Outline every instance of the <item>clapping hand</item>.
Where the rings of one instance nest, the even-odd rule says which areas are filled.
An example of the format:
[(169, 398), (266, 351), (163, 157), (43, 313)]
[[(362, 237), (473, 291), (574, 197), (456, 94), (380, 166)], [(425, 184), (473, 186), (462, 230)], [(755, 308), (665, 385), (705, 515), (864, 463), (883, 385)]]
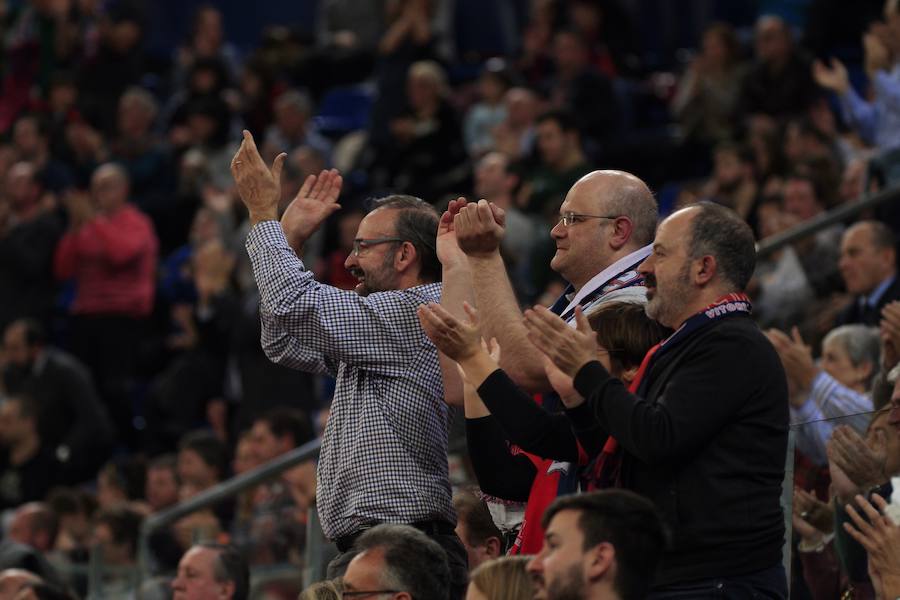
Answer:
[(826, 65), (823, 61), (817, 60), (813, 62), (813, 77), (817, 84), (825, 88), (833, 91), (839, 94), (845, 94), (849, 89), (850, 85), (847, 70), (841, 61), (833, 57), (830, 61), (830, 67)]
[(879, 494), (873, 494), (872, 499), (876, 506), (860, 495), (856, 495), (856, 501), (866, 518), (862, 517), (857, 509), (848, 504), (846, 510), (853, 523), (844, 523), (845, 531), (867, 550), (870, 576), (878, 598), (894, 598), (900, 591), (900, 528), (885, 512), (888, 504)]
[(472, 357), (477, 354), (481, 346), (481, 334), (479, 329), (477, 311), (467, 303), (463, 305), (469, 318), (466, 323), (458, 319), (437, 303), (429, 303), (418, 308), (418, 314), (419, 320), (426, 334), (440, 351), (450, 358), (458, 363)]
[(454, 219), (454, 226), (459, 247), (466, 254), (470, 256), (489, 256), (497, 252), (504, 234), (505, 212), (494, 204), (483, 199), (476, 203), (470, 203), (460, 209)]
[(261, 221), (278, 219), (278, 205), (281, 194), (280, 179), (282, 168), (286, 156), (283, 152), (275, 158), (271, 169), (265, 164), (249, 131), (244, 130), (242, 142), (231, 163), (231, 171), (236, 183), (241, 198), (248, 210), (253, 225)]
[(436, 241), (436, 249), (438, 258), (444, 267), (448, 268), (465, 264), (466, 257), (460, 248), (455, 227), (455, 217), (468, 203), (465, 198), (461, 197), (450, 202), (447, 209), (442, 215), (439, 222)]
[(306, 179), (295, 197), (287, 207), (281, 219), (281, 226), (290, 245), (298, 254), (306, 241), (321, 225), (326, 219), (341, 208), (337, 201), (341, 191), (343, 182), (342, 177), (336, 169), (322, 171), (319, 175), (309, 175)]
[(883, 432), (876, 430), (870, 446), (858, 433), (848, 426), (835, 427), (832, 437), (827, 444), (827, 452), (834, 485), (840, 500), (845, 501), (852, 495), (861, 490), (865, 490), (888, 480), (888, 476), (885, 472), (886, 452), (886, 445)]
[(525, 323), (530, 341), (549, 358), (558, 369), (570, 378), (574, 378), (578, 371), (587, 363), (596, 359), (598, 348), (596, 336), (580, 307), (575, 309), (576, 328), (570, 327), (565, 321), (545, 307), (535, 306), (534, 309), (525, 311)]

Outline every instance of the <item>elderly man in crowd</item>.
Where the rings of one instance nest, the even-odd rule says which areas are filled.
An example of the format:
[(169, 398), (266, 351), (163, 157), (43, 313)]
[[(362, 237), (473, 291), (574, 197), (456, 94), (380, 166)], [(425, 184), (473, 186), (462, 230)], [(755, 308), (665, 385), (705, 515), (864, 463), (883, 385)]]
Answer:
[(212, 598), (219, 600), (247, 600), (249, 596), (250, 581), (249, 570), (246, 560), (234, 547), (215, 544), (198, 544), (193, 546), (184, 554), (179, 563), (177, 576), (172, 583), (173, 600), (206, 600)]

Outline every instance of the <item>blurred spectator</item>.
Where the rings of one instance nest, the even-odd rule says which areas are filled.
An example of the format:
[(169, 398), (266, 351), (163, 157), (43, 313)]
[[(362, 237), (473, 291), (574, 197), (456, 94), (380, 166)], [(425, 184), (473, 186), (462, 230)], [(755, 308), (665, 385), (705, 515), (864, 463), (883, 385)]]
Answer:
[(795, 46), (790, 28), (784, 20), (774, 15), (764, 15), (757, 20), (755, 31), (755, 42), (756, 58), (743, 79), (740, 97), (740, 112), (747, 117), (760, 113), (776, 118), (784, 118), (802, 114), (814, 102), (816, 87), (811, 75), (809, 62), (802, 50)]
[(598, 72), (610, 77), (634, 73), (640, 66), (639, 52), (635, 42), (640, 37), (637, 33), (628, 11), (619, 0), (574, 0), (568, 3), (568, 16), (572, 26), (580, 33), (589, 49), (589, 61)]
[(92, 543), (93, 550), (99, 550), (104, 565), (114, 568), (102, 574), (102, 587), (105, 597), (114, 597), (126, 598), (131, 596), (138, 581), (138, 572), (134, 569), (137, 565), (137, 555), (141, 529), (142, 515), (131, 508), (123, 505), (102, 510), (95, 516)]
[(189, 495), (207, 489), (222, 480), (226, 477), (227, 459), (226, 449), (222, 441), (207, 431), (195, 431), (185, 435), (179, 443), (179, 449), (177, 461), (177, 471), (182, 487), (188, 486), (190, 490)]
[(46, 123), (36, 115), (26, 115), (19, 118), (14, 125), (12, 139), (19, 160), (29, 162), (34, 168), (34, 178), (41, 185), (41, 189), (58, 195), (67, 189), (72, 185), (72, 174), (67, 166), (54, 158), (50, 153), (49, 141)]
[(713, 153), (714, 163), (713, 178), (707, 183), (704, 193), (706, 198), (729, 207), (740, 215), (744, 219), (749, 221), (756, 204), (759, 188), (755, 179), (753, 155), (749, 148), (729, 142), (723, 142), (716, 145)]
[(533, 580), (526, 570), (526, 566), (531, 558), (523, 556), (507, 556), (486, 561), (473, 570), (471, 577), (467, 598), (479, 600), (532, 600), (536, 598)]
[(274, 119), (274, 113), (272, 99), (274, 95), (274, 79), (270, 67), (261, 59), (251, 59), (246, 62), (238, 79), (239, 103), (238, 113), (246, 128), (253, 134), (256, 139), (265, 141), (265, 132)]
[(4, 333), (3, 348), (7, 365), (3, 371), (3, 382), (8, 393), (27, 395), (38, 403), (41, 442), (54, 452), (61, 465), (64, 482), (75, 483), (91, 479), (112, 445), (114, 430), (108, 414), (101, 402), (86, 367), (73, 356), (61, 350), (46, 346), (44, 329), (38, 322), (26, 319), (12, 322)]
[(16, 600), (78, 600), (74, 594), (63, 587), (45, 582), (30, 582), (25, 584), (20, 593), (16, 596)]
[(177, 469), (177, 458), (173, 453), (157, 457), (149, 462), (146, 473), (145, 498), (152, 512), (159, 512), (177, 503), (179, 499), (179, 479)]
[(0, 509), (14, 508), (24, 502), (42, 500), (54, 483), (57, 471), (57, 463), (50, 448), (42, 444), (38, 419), (38, 407), (35, 401), (24, 396), (8, 397), (0, 406)]
[(535, 120), (538, 115), (540, 102), (536, 94), (532, 90), (522, 87), (514, 87), (507, 91), (503, 99), (506, 116), (505, 120), (496, 126), (492, 133), (494, 141), (494, 149), (507, 155), (512, 160), (516, 160), (530, 158), (535, 150), (536, 126)]
[(446, 554), (439, 544), (419, 530), (407, 525), (381, 524), (366, 530), (354, 543), (355, 556), (349, 564), (343, 577), (344, 596), (360, 596), (360, 592), (374, 590), (390, 590), (394, 593), (406, 592), (411, 598), (427, 598), (437, 600), (459, 600), (463, 597), (450, 592), (450, 577)]
[(133, 441), (128, 432), (132, 430), (131, 380), (135, 370), (136, 351), (140, 343), (143, 326), (153, 307), (158, 243), (149, 219), (129, 203), (129, 179), (123, 168), (111, 163), (97, 168), (92, 178), (90, 198), (78, 191), (65, 199), (70, 226), (57, 247), (54, 261), (56, 277), (61, 280), (73, 279), (78, 286), (70, 311), (73, 316), (71, 336), (73, 352), (91, 369), (101, 395), (123, 440)]
[(572, 29), (558, 32), (554, 37), (553, 50), (555, 70), (553, 76), (544, 83), (545, 92), (554, 108), (571, 112), (575, 119), (580, 134), (595, 141), (611, 138), (622, 131), (623, 127), (619, 102), (610, 80), (593, 69), (589, 61), (589, 49), (586, 41), (582, 34)]
[(563, 590), (575, 597), (593, 600), (608, 598), (613, 600), (654, 596), (648, 595), (657, 567), (668, 544), (668, 530), (652, 503), (640, 496), (624, 490), (610, 490), (558, 498), (544, 513), (542, 525), (547, 532), (542, 550), (526, 566), (536, 587), (535, 598), (561, 598)]
[(546, 216), (555, 214), (560, 203), (575, 182), (591, 170), (582, 148), (578, 125), (570, 113), (560, 111), (550, 111), (539, 116), (536, 122), (537, 145), (541, 159), (536, 167), (523, 174), (523, 185), (520, 195), (519, 204), (525, 212)]
[(31, 502), (21, 506), (14, 512), (8, 527), (7, 538), (13, 541), (30, 547), (44, 554), (49, 553), (54, 549), (59, 528), (59, 520), (56, 514), (49, 505), (41, 502)]
[(330, 163), (332, 147), (330, 142), (317, 131), (312, 120), (313, 107), (309, 97), (299, 90), (289, 90), (278, 97), (274, 105), (275, 123), (265, 132), (265, 142), (262, 147), (262, 155), (269, 161), (282, 152), (291, 152), (296, 148), (303, 145), (309, 146), (321, 153), (325, 158), (326, 162)]
[(249, 600), (250, 578), (248, 565), (243, 555), (234, 547), (215, 544), (198, 544), (191, 547), (183, 556), (178, 566), (178, 574), (172, 583), (175, 600), (205, 600), (209, 598), (216, 598), (220, 600)]
[(455, 111), (448, 101), (449, 90), (444, 69), (434, 61), (418, 61), (410, 66), (406, 83), (406, 111), (390, 122), (390, 139), (385, 145), (377, 147), (372, 168), (372, 185), (377, 189), (399, 189), (433, 201), (457, 188), (467, 180), (469, 172), (460, 121)]
[(891, 229), (879, 221), (861, 221), (847, 229), (841, 241), (839, 267), (847, 292), (855, 296), (852, 302), (837, 316), (836, 324), (861, 323), (868, 325), (877, 325), (881, 318), (881, 312), (884, 306), (894, 300), (900, 299), (900, 284), (896, 276), (896, 239)]
[(468, 566), (471, 572), (484, 563), (502, 555), (505, 548), (502, 535), (494, 523), (486, 504), (473, 491), (461, 491), (454, 494), (453, 505), (457, 515), (457, 521), (456, 532), (466, 548), (468, 559)]
[(48, 323), (53, 307), (56, 290), (52, 274), (53, 252), (64, 229), (59, 217), (53, 210), (53, 203), (43, 202), (41, 185), (37, 180), (34, 166), (30, 163), (21, 162), (14, 165), (6, 172), (3, 196), (0, 200), (0, 288), (17, 292), (0, 295), (0, 330), (4, 330), (9, 323), (17, 318), (32, 317)]
[(858, 325), (849, 325), (835, 328), (825, 336), (822, 345), (822, 357), (819, 366), (814, 363), (811, 352), (795, 329), (790, 337), (779, 331), (768, 331), (767, 335), (778, 352), (788, 378), (790, 392), (791, 420), (797, 427), (797, 448), (818, 466), (827, 466), (826, 445), (836, 424), (850, 425), (860, 433), (864, 432), (873, 408), (871, 386), (879, 366), (880, 341), (876, 329)]
[(224, 38), (223, 13), (212, 3), (204, 3), (196, 8), (188, 37), (184, 45), (177, 49), (175, 63), (174, 78), (176, 85), (182, 84), (189, 76), (190, 69), (199, 61), (206, 59), (214, 59), (220, 61), (225, 67), (225, 73), (229, 80), (234, 80), (237, 75), (239, 60), (237, 49)]
[(55, 488), (48, 497), (47, 502), (56, 514), (59, 521), (59, 531), (54, 545), (55, 550), (73, 558), (81, 558), (85, 556), (89, 545), (94, 511), (96, 510), (96, 500), (91, 493), (71, 488)]
[(360, 3), (353, 0), (325, 0), (319, 3), (316, 13), (315, 42), (316, 50), (304, 74), (303, 80), (308, 82), (318, 98), (328, 87), (362, 81), (372, 73), (380, 40), (385, 30), (385, 7), (389, 1), (381, 0)]
[(846, 67), (839, 59), (832, 58), (829, 65), (819, 59), (813, 65), (812, 74), (819, 85), (836, 93), (844, 119), (856, 130), (867, 143), (874, 145), (881, 151), (895, 149), (900, 143), (900, 103), (897, 96), (900, 91), (900, 71), (897, 64), (900, 59), (900, 42), (896, 39), (900, 32), (900, 13), (895, 2), (885, 2), (886, 24), (875, 24), (863, 35), (864, 67), (874, 91), (873, 98), (869, 101), (862, 98), (851, 85)]
[(127, 504), (137, 506), (137, 502), (144, 497), (146, 474), (146, 468), (143, 460), (140, 456), (134, 457), (125, 456), (108, 461), (97, 475), (97, 491), (96, 496), (99, 508), (104, 510)]
[(0, 600), (15, 600), (21, 590), (29, 583), (37, 583), (41, 581), (40, 577), (33, 573), (23, 569), (9, 568), (0, 572)]
[(684, 136), (689, 141), (709, 145), (733, 138), (738, 125), (736, 121), (741, 81), (745, 73), (741, 63), (741, 48), (734, 31), (729, 24), (713, 23), (703, 33), (700, 53), (693, 58), (679, 84), (678, 92), (672, 102), (671, 109), (684, 129)]
[(464, 118), (464, 133), (467, 150), (471, 156), (478, 157), (495, 148), (495, 143), (493, 130), (507, 119), (507, 113), (504, 98), (512, 83), (510, 74), (507, 70), (506, 65), (501, 59), (490, 59), (486, 63), (478, 81), (479, 101), (470, 107)]
[(341, 600), (343, 586), (339, 579), (333, 580), (326, 580), (315, 583), (303, 590), (297, 600)]

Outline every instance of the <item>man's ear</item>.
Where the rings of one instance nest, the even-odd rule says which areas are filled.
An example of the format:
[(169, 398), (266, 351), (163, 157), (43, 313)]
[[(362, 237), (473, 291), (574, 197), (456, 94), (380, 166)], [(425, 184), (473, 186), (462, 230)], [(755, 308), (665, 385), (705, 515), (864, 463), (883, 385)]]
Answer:
[(615, 577), (616, 571), (616, 556), (614, 546), (608, 542), (602, 542), (586, 552), (585, 576), (589, 581), (594, 582), (605, 578), (611, 582)]
[(220, 590), (219, 597), (223, 600), (230, 600), (233, 598), (236, 587), (234, 581), (228, 581), (226, 582), (220, 583)]
[(487, 538), (485, 543), (486, 553), (490, 558), (497, 558), (501, 556), (502, 544), (500, 539), (494, 536)]
[(395, 255), (394, 266), (397, 271), (403, 273), (414, 265), (418, 257), (416, 247), (410, 242), (404, 241), (396, 252)]
[(618, 218), (613, 223), (613, 234), (609, 239), (609, 245), (615, 250), (619, 250), (627, 244), (631, 237), (634, 227), (634, 225), (629, 218)]
[(692, 266), (694, 283), (698, 285), (706, 285), (716, 276), (718, 269), (716, 258), (710, 255), (706, 255), (694, 260), (694, 265)]

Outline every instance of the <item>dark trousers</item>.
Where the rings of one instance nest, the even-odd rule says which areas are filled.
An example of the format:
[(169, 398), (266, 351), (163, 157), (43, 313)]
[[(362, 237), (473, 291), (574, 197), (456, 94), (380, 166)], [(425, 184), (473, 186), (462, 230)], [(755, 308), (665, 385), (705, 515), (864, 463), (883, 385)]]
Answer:
[(784, 567), (780, 564), (774, 567), (742, 576), (704, 580), (682, 585), (670, 586), (653, 590), (646, 598), (650, 600), (683, 600), (694, 599), (698, 600), (717, 599), (740, 600), (787, 600), (787, 582)]
[[(455, 533), (448, 534), (428, 535), (444, 549), (447, 555), (450, 574), (450, 593), (449, 600), (463, 600), (466, 594), (469, 575), (467, 553), (460, 539)], [(333, 579), (343, 576), (349, 563), (355, 555), (356, 551), (350, 551), (338, 554), (329, 564), (327, 568), (327, 579)]]

